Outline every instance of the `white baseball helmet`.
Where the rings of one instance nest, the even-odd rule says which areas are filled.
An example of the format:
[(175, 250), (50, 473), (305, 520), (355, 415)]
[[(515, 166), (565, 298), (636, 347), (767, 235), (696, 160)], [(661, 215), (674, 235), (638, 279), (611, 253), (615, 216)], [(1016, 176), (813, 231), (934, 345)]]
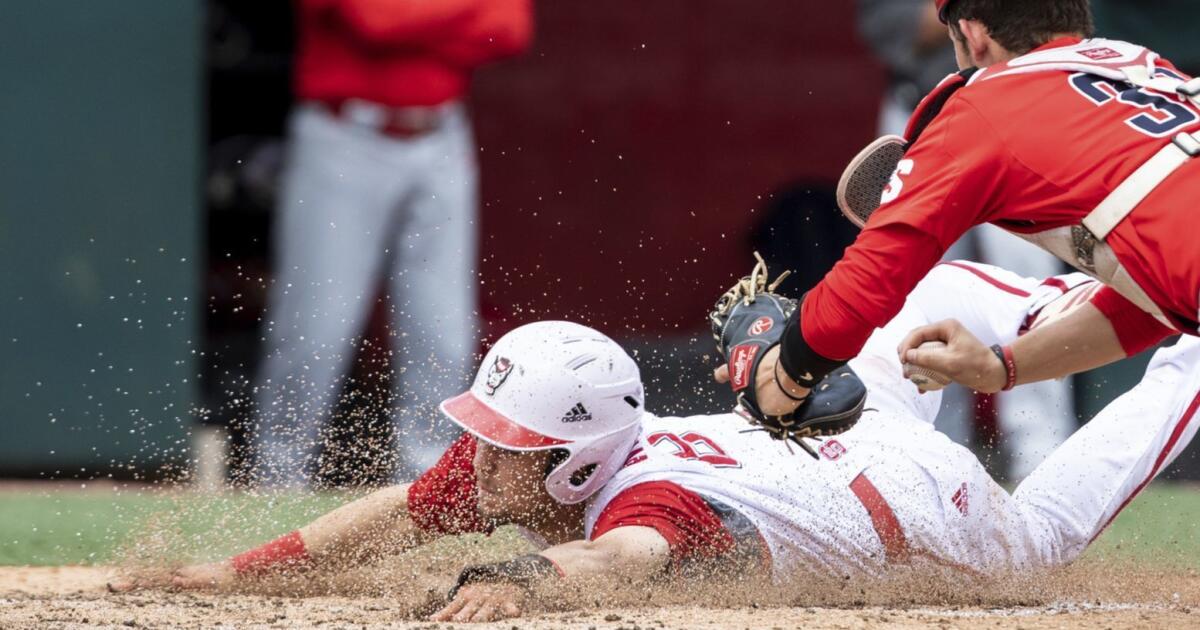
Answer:
[(644, 405), (644, 390), (636, 363), (617, 343), (596, 330), (566, 321), (543, 321), (522, 326), (501, 337), (486, 355), (469, 390), (442, 402), (440, 408), (445, 415), (484, 442), (509, 450), (526, 451), (561, 449), (567, 452), (567, 458), (548, 472), (544, 483), (550, 495), (564, 505), (583, 501), (603, 486), (622, 465), (639, 435)]

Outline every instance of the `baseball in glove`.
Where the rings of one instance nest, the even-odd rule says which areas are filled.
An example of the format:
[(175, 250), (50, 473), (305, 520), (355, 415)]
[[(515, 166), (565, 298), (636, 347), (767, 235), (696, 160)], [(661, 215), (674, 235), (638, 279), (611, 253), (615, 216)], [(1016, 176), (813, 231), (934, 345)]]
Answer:
[(854, 372), (846, 365), (836, 369), (815, 385), (810, 393), (793, 413), (779, 416), (765, 415), (757, 403), (756, 378), (760, 363), (769, 350), (780, 343), (786, 322), (798, 306), (796, 301), (774, 292), (790, 272), (785, 272), (768, 284), (767, 266), (762, 257), (756, 252), (757, 263), (750, 275), (743, 278), (720, 297), (708, 316), (719, 353), (726, 363), (731, 387), (736, 394), (742, 415), (777, 439), (794, 441), (816, 458), (815, 450), (803, 442), (801, 438), (837, 435), (853, 427), (861, 415), (866, 397), (866, 388)]

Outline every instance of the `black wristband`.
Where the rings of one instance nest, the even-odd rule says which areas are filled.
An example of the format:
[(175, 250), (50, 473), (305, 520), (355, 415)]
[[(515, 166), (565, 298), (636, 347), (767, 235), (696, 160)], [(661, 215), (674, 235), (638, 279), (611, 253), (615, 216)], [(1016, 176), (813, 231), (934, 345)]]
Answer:
[(517, 585), (528, 590), (538, 580), (553, 576), (562, 576), (561, 571), (555, 563), (541, 554), (527, 554), (510, 560), (501, 562), (468, 566), (461, 571), (455, 585), (448, 594), (449, 601), (453, 601), (459, 589), (469, 584), (478, 583), (507, 583)]
[(778, 373), (780, 368), (778, 362), (773, 369), (773, 376), (776, 385), (786, 397), (795, 402), (804, 402), (808, 397), (807, 395), (803, 397), (797, 397), (791, 394), (786, 387), (780, 380)]
[(810, 389), (829, 373), (848, 362), (847, 361), (829, 359), (819, 354), (808, 345), (802, 333), (800, 321), (803, 302), (803, 297), (794, 314), (787, 321), (780, 345), (779, 361), (785, 372), (795, 383)]

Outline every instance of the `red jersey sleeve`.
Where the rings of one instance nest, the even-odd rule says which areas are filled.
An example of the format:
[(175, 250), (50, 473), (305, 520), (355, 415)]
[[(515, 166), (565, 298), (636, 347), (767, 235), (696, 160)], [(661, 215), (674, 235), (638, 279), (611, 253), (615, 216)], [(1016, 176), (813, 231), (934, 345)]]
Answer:
[(477, 511), (476, 496), (476, 480), (473, 462), (477, 442), (472, 435), (465, 433), (452, 444), (434, 466), (427, 471), (410, 486), (408, 493), (408, 510), (411, 520), (423, 531), (446, 535), (469, 533), (489, 533), (493, 528), (484, 521)]
[(1090, 303), (1094, 306), (1110, 321), (1127, 356), (1133, 356), (1155, 345), (1167, 337), (1179, 333), (1164, 325), (1151, 315), (1122, 296), (1113, 288), (1105, 286), (1091, 298)]
[(710, 558), (717, 557), (734, 549), (736, 541), (707, 502), (697, 494), (669, 481), (650, 481), (633, 486), (621, 492), (604, 507), (592, 529), (591, 538), (593, 540), (614, 529), (625, 526), (641, 526), (654, 528), (669, 543), (672, 559), (676, 562), (696, 558)]
[(990, 206), (1010, 164), (1007, 151), (988, 122), (964, 98), (954, 96), (908, 152), (884, 193), (883, 202), (843, 258), (805, 298), (798, 316), (803, 340), (813, 352), (829, 360), (847, 360), (857, 355), (873, 330), (889, 322), (901, 309), (906, 297), (956, 240), (970, 228), (988, 220)]

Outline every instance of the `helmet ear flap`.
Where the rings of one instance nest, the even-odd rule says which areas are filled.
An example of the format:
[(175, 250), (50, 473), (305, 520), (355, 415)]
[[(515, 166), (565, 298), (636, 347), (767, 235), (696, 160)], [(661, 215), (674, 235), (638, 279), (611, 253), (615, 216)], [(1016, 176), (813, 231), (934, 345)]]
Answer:
[(567, 461), (570, 457), (570, 452), (566, 449), (552, 449), (547, 459), (544, 474), (544, 479), (550, 476), (556, 469)]
[(579, 468), (572, 472), (569, 481), (570, 485), (574, 487), (582, 486), (598, 468), (598, 464), (592, 463)]
[(577, 503), (586, 499), (606, 484), (621, 467), (635, 443), (640, 430), (640, 425), (634, 425), (594, 441), (574, 452), (570, 453), (568, 459), (552, 470), (545, 480), (546, 487), (550, 495), (560, 503), (569, 504)]
[[(570, 486), (575, 487), (582, 486), (594, 474), (598, 467), (597, 463), (588, 463), (570, 472), (568, 480)], [(554, 471), (567, 462), (570, 458), (570, 451), (563, 449), (553, 449), (547, 459), (546, 466), (544, 473), (544, 479), (549, 477)]]

